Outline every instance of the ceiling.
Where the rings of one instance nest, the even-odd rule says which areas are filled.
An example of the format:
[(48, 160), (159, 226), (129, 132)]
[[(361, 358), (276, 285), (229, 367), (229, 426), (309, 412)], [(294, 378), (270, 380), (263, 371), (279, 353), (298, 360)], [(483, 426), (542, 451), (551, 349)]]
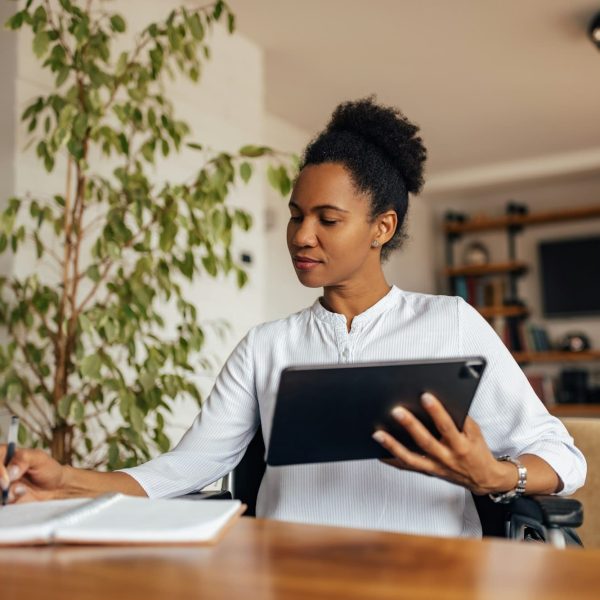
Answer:
[(420, 124), (429, 153), (428, 173), (442, 178), (457, 173), (484, 173), (490, 166), (536, 164), (548, 157), (548, 169), (563, 157), (569, 163), (580, 164), (579, 157), (600, 171), (600, 53), (585, 35), (590, 17), (600, 10), (600, 0), (453, 0), (449, 2), (434, 0), (230, 0), (230, 4), (237, 15), (238, 30), (264, 48), (266, 63), (266, 100), (268, 110), (312, 134), (322, 127), (337, 102), (375, 93), (380, 101), (397, 106), (412, 120)]

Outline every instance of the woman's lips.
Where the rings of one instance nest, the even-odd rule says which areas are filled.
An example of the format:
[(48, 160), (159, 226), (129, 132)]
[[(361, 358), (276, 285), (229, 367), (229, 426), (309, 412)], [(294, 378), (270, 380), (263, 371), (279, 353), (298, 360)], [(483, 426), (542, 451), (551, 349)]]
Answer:
[(293, 260), (294, 266), (299, 270), (308, 271), (313, 269), (320, 265), (322, 261), (319, 261), (302, 257), (294, 257)]

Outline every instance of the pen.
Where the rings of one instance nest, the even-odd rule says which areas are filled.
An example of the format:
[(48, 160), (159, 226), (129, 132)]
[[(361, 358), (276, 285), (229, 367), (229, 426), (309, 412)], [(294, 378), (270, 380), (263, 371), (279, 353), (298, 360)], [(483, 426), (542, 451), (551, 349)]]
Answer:
[[(8, 435), (8, 439), (6, 455), (4, 461), (4, 466), (7, 467), (12, 459), (14, 455), (15, 450), (19, 424), (19, 418), (16, 416), (12, 416), (11, 419)], [(9, 489), (8, 485), (7, 488), (2, 490), (2, 506), (6, 505), (8, 499)]]

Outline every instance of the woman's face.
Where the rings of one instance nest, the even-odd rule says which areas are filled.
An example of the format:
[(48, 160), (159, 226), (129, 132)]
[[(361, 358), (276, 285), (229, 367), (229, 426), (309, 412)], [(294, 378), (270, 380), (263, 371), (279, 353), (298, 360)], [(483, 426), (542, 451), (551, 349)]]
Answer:
[(371, 244), (374, 239), (383, 242), (377, 220), (371, 223), (369, 198), (367, 194), (358, 192), (346, 168), (338, 163), (325, 163), (317, 165), (309, 165), (302, 170), (294, 187), (289, 205), (291, 214), (287, 229), (287, 243), (296, 273), (301, 283), (308, 287), (324, 287), (348, 284), (367, 276), (375, 268), (380, 269), (379, 250), (372, 249)]

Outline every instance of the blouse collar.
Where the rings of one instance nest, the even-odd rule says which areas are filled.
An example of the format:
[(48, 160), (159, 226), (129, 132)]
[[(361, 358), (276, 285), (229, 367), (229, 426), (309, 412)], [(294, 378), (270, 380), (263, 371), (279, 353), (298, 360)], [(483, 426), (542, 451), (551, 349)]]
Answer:
[[(352, 329), (361, 328), (374, 320), (380, 315), (396, 305), (402, 292), (393, 284), (388, 293), (373, 305), (361, 313), (355, 316), (352, 322)], [(314, 315), (319, 319), (333, 325), (340, 324), (346, 327), (346, 319), (345, 315), (327, 310), (321, 303), (319, 298), (313, 304), (311, 310)]]

